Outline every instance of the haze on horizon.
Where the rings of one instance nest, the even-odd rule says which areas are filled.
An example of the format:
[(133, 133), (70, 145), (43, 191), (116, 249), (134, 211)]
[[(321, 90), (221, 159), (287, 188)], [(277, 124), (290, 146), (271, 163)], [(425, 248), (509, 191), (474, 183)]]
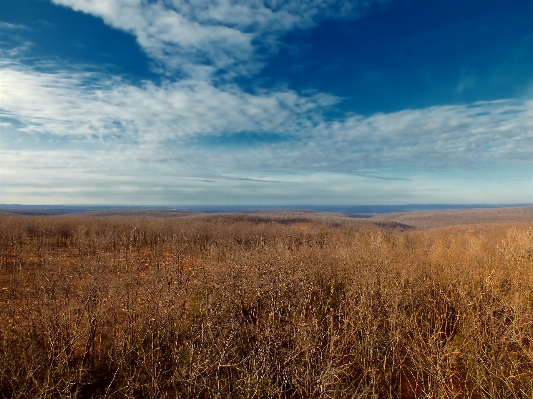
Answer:
[(533, 0), (464, 0), (378, 0), (352, 1), (330, 0), (3, 0), (0, 6), (0, 204), (44, 204), (205, 205), (234, 204), (288, 205), (297, 204), (495, 204), (532, 203), (533, 191)]

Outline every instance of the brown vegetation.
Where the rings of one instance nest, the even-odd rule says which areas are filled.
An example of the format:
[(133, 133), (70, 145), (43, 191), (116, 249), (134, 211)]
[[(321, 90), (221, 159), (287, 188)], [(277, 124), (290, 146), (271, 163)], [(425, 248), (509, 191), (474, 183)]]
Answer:
[(373, 217), (374, 220), (394, 221), (422, 229), (439, 228), (453, 226), (460, 226), (476, 224), (533, 224), (533, 207), (514, 207), (504, 208), (482, 209), (441, 210), (435, 211), (425, 211), (390, 213), (378, 215)]
[(337, 219), (333, 222), (300, 215), (273, 217), (235, 215), (231, 216), (186, 216), (174, 219), (130, 218), (0, 216), (0, 396), (8, 398), (346, 398), (533, 398), (533, 226), (482, 226), (420, 231), (380, 227), (367, 222)]

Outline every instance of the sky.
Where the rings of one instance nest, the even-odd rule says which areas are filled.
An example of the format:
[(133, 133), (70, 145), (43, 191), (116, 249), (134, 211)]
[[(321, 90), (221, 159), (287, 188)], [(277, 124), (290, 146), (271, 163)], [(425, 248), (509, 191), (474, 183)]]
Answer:
[(517, 204), (533, 202), (533, 0), (62, 0), (0, 0), (0, 204), (225, 205)]

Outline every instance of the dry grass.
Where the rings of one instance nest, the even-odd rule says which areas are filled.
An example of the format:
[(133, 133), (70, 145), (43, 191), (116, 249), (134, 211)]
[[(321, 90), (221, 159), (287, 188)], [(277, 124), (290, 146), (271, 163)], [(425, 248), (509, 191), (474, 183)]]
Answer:
[(533, 398), (533, 226), (479, 226), (423, 231), (403, 231), (375, 226), (369, 223), (285, 216), (235, 215), (165, 219), (0, 216), (0, 396), (10, 398), (411, 398)]

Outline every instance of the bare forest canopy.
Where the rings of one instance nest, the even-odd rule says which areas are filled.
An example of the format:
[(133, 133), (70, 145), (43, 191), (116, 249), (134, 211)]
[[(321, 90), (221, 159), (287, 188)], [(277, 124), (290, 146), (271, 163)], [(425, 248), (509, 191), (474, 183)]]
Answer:
[[(469, 215), (436, 217), (407, 214), (358, 219), (339, 213), (268, 211), (243, 214), (184, 214), (179, 217), (157, 217), (147, 214), (36, 216), (0, 215), (0, 397), (13, 398), (397, 398), (533, 398), (533, 224), (528, 215), (532, 208), (515, 209), (520, 215), (497, 217), (489, 212), (479, 220)], [(434, 228), (445, 219), (451, 220), (446, 227)]]
[(357, 219), (372, 219), (378, 223), (392, 223), (399, 227), (410, 228), (436, 228), (457, 225), (491, 223), (533, 223), (533, 206), (519, 205), (511, 205), (507, 206), (499, 205), (391, 205), (361, 206), (246, 206), (193, 206), (177, 208), (163, 207), (93, 206), (72, 205), (68, 206), (48, 205), (0, 205), (0, 215), (51, 216), (71, 215), (80, 216), (157, 218), (172, 218), (204, 214), (210, 215), (217, 214), (226, 214), (255, 216), (276, 218), (285, 216), (308, 217), (347, 217)]

